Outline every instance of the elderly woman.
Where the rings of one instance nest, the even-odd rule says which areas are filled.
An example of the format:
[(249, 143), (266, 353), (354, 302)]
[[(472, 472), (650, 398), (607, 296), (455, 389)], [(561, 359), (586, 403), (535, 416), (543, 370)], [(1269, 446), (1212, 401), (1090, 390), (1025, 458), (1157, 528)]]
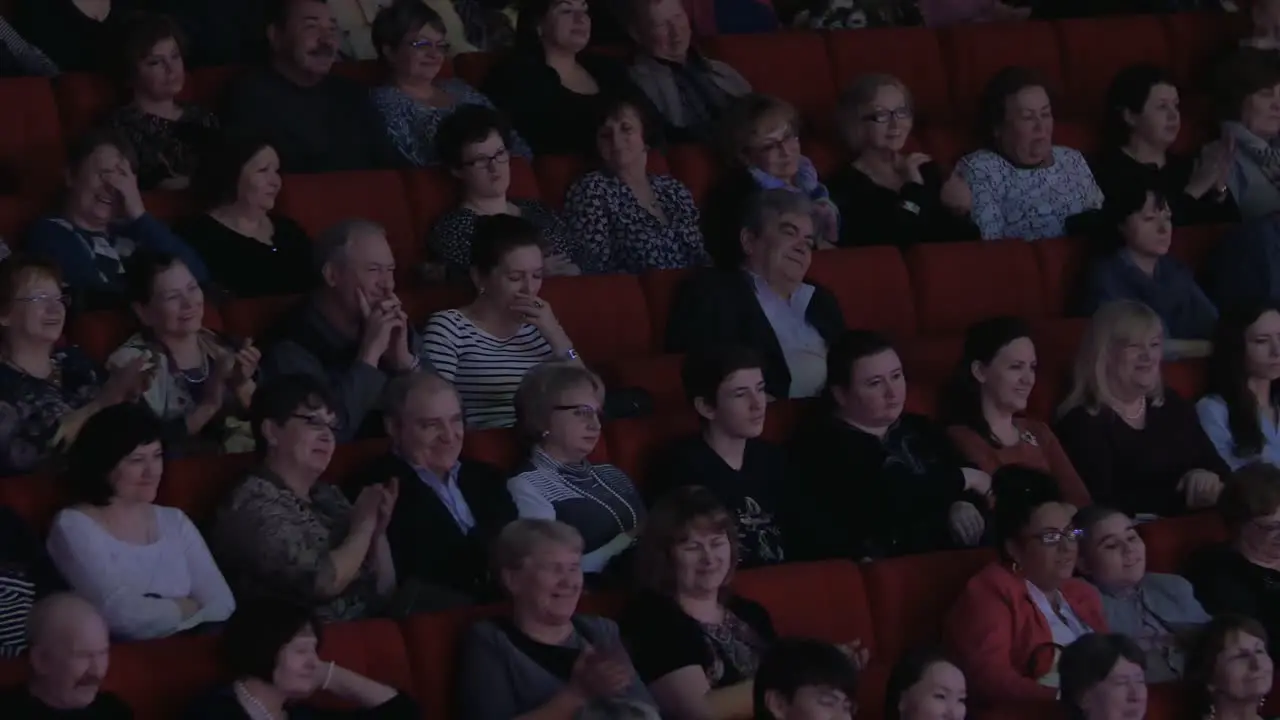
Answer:
[(594, 465), (588, 458), (600, 439), (604, 388), (597, 375), (577, 363), (546, 363), (528, 371), (516, 394), (517, 429), (530, 447), (529, 458), (507, 484), (521, 518), (556, 519), (574, 528), (583, 538), (582, 570), (587, 573), (603, 573), (616, 558), (632, 547), (645, 519), (645, 505), (635, 485), (627, 475), (611, 464)]
[(840, 246), (893, 245), (904, 247), (921, 242), (976, 238), (975, 228), (967, 220), (972, 199), (967, 184), (955, 173), (946, 176), (928, 154), (903, 152), (913, 127), (914, 111), (910, 91), (900, 79), (879, 73), (857, 77), (840, 98), (838, 121), (845, 142), (854, 159), (829, 180), (830, 196), (843, 217), (859, 219), (842, 226), (839, 241)]
[(1090, 163), (1096, 181), (1108, 200), (1135, 187), (1149, 187), (1168, 200), (1174, 226), (1198, 223), (1238, 221), (1238, 211), (1225, 190), (1231, 159), (1221, 144), (1210, 146), (1199, 159), (1171, 151), (1181, 129), (1179, 90), (1165, 70), (1155, 65), (1139, 64), (1127, 67), (1117, 73), (1107, 92), (1103, 133), (1104, 151)]
[(576, 613), (583, 586), (583, 539), (571, 526), (549, 519), (519, 519), (504, 528), (493, 546), (494, 569), (513, 602), (509, 618), (483, 621), (472, 627), (463, 643), (461, 664), (458, 671), (460, 716), (475, 720), (504, 720), (533, 717), (572, 717), (587, 703), (598, 698), (622, 697), (653, 705), (652, 698), (632, 666), (613, 620)]
[(1089, 494), (1054, 433), (1044, 422), (1025, 417), (1028, 401), (1036, 382), (1037, 360), (1035, 345), (1030, 337), (1030, 329), (1024, 321), (1010, 317), (997, 317), (972, 325), (966, 334), (963, 357), (944, 395), (944, 412), (949, 426), (947, 432), (951, 440), (966, 459), (988, 474), (1008, 465), (1018, 465), (1046, 472), (1055, 478), (1065, 500), (1079, 508), (1090, 503)]
[(108, 367), (123, 368), (140, 358), (154, 369), (154, 376), (142, 400), (166, 426), (165, 436), (171, 453), (189, 454), (207, 451), (244, 452), (253, 451), (253, 432), (246, 419), (255, 388), (260, 353), (250, 340), (237, 347), (204, 327), (204, 292), (185, 265), (177, 258), (143, 251), (130, 258), (127, 278), (130, 298), (142, 328), (110, 355)]
[(457, 601), (481, 602), (494, 599), (496, 587), (488, 571), (488, 547), (501, 528), (516, 517), (516, 510), (499, 470), (479, 462), (460, 458), (464, 437), (463, 409), (457, 391), (446, 379), (432, 372), (422, 371), (394, 378), (387, 389), (389, 404), (385, 411), (386, 428), (391, 440), (391, 451), (359, 475), (359, 481), (347, 489), (351, 497), (365, 487), (400, 478), (404, 480), (386, 532), (394, 563), (402, 583), (417, 583), (440, 596), (442, 605)]
[[(434, 140), (441, 121), (462, 105), (477, 105), (493, 108), (491, 100), (459, 78), (438, 79), (438, 75), (448, 60), (450, 45), (446, 38), (446, 28), (441, 16), (424, 3), (411, 0), (401, 0), (379, 10), (371, 31), (380, 60), (390, 69), (390, 83), (372, 91), (373, 103), (381, 114), (392, 142), (410, 164), (419, 167), (440, 164)], [(512, 133), (512, 154), (530, 158), (531, 151), (522, 139)]]
[(1202, 720), (1263, 720), (1262, 707), (1266, 704), (1272, 689), (1274, 666), (1269, 648), (1270, 642), (1268, 630), (1250, 616), (1228, 615), (1215, 618), (1201, 635), (1191, 658), (1189, 679), (1196, 693), (1196, 711)]
[(448, 270), (463, 276), (471, 266), (472, 244), (479, 219), (486, 216), (507, 215), (523, 218), (537, 228), (549, 253), (547, 271), (553, 275), (579, 273), (579, 258), (584, 249), (580, 238), (574, 238), (558, 215), (537, 200), (509, 200), (507, 195), (511, 180), (509, 136), (499, 115), (490, 108), (471, 105), (460, 108), (442, 122), (437, 133), (437, 149), (442, 162), (461, 183), (460, 206), (441, 216), (431, 230), (426, 243), (436, 259), (443, 262)]
[(204, 623), (226, 621), (236, 604), (198, 529), (180, 509), (154, 504), (163, 469), (161, 425), (149, 411), (132, 404), (117, 404), (98, 413), (87, 422), (71, 450), (67, 476), (78, 492), (78, 503), (56, 514), (47, 540), (50, 557), (76, 593), (93, 604), (106, 621), (114, 638), (140, 641), (170, 635)]
[(1060, 409), (1055, 431), (1095, 502), (1111, 505), (1129, 515), (1148, 514), (1165, 515), (1214, 506), (1228, 470), (1199, 424), (1193, 406), (1162, 385), (1161, 370), (1164, 342), (1163, 326), (1157, 313), (1137, 301), (1123, 300), (1104, 305), (1092, 319), (1077, 353), (1072, 389)]
[(1063, 649), (1059, 665), (1061, 685), (1060, 700), (1069, 720), (1110, 720), (1114, 718), (1146, 718), (1148, 677), (1144, 675), (1144, 664), (1147, 660), (1142, 651), (1129, 637), (1122, 633), (1095, 633), (1083, 636)]
[(911, 651), (895, 663), (887, 682), (884, 709), (884, 720), (964, 720), (966, 712), (966, 680), (961, 670), (943, 654), (935, 650)]
[(124, 261), (135, 249), (148, 249), (180, 257), (200, 282), (207, 280), (207, 270), (194, 251), (159, 221), (147, 212), (140, 194), (134, 168), (138, 162), (132, 148), (117, 132), (95, 131), (85, 136), (73, 145), (68, 154), (67, 190), (64, 203), (58, 215), (37, 221), (28, 232), (27, 249), (34, 254), (51, 258), (60, 268), (64, 282), (74, 290), (93, 294), (89, 304), (118, 304), (123, 289)]
[(457, 387), (466, 415), (467, 424), (475, 428), (508, 427), (515, 423), (515, 409), (511, 403), (525, 374), (536, 365), (556, 358), (580, 364), (577, 354), (548, 302), (539, 298), (545, 264), (542, 241), (535, 227), (521, 218), (504, 215), (480, 218), (471, 252), (471, 278), (477, 290), (476, 299), (464, 307), (433, 313), (424, 328), (422, 350), (425, 360), (447, 380)]
[(105, 407), (136, 398), (150, 384), (150, 375), (142, 358), (123, 366), (109, 377), (74, 345), (60, 345), (66, 320), (69, 297), (63, 293), (59, 269), (43, 260), (14, 256), (0, 264), (0, 358), (0, 448), (0, 476), (20, 474), (37, 470), (60, 446), (71, 443), (85, 420)]
[(978, 545), (986, 529), (985, 509), (989, 507), (990, 475), (965, 466), (941, 428), (924, 416), (904, 412), (907, 388), (901, 360), (888, 339), (872, 331), (850, 331), (836, 341), (827, 357), (826, 412), (816, 416), (793, 435), (788, 489), (795, 519), (787, 526), (789, 555), (810, 559), (838, 557), (858, 559), (874, 559)]
[(282, 186), (279, 155), (270, 144), (260, 139), (230, 138), (216, 152), (202, 162), (195, 184), (206, 211), (176, 226), (176, 232), (193, 247), (207, 265), (213, 285), (237, 298), (245, 298), (306, 293), (314, 287), (317, 275), (312, 258), (312, 240), (294, 220), (275, 211), (275, 205)]
[(1196, 599), (1191, 584), (1179, 575), (1146, 572), (1145, 545), (1132, 519), (1117, 510), (1095, 505), (1077, 511), (1072, 524), (1082, 532), (1078, 564), (1079, 572), (1098, 588), (1110, 629), (1134, 639), (1144, 654), (1147, 681), (1153, 684), (1176, 681), (1183, 676), (1185, 664), (1184, 652), (1188, 636), (1211, 619)]
[(1092, 632), (1107, 632), (1108, 626), (1097, 590), (1083, 580), (1073, 579), (1080, 531), (1072, 525), (1073, 507), (1063, 504), (1054, 479), (1037, 471), (1010, 466), (995, 473), (995, 535), (1000, 558), (971, 578), (947, 616), (944, 633), (948, 645), (969, 681), (970, 700), (980, 705), (999, 701), (1052, 700), (1057, 694), (1059, 649)]
[(123, 38), (122, 84), (132, 92), (131, 102), (115, 111), (107, 123), (127, 139), (138, 155), (137, 177), (140, 190), (188, 188), (202, 155), (209, 153), (219, 126), (217, 118), (203, 109), (176, 101), (185, 83), (184, 53), (186, 42), (181, 30), (171, 18), (161, 15), (142, 15), (133, 21)]
[(262, 464), (233, 489), (217, 511), (210, 539), (213, 550), (241, 601), (266, 595), (286, 598), (313, 606), (324, 621), (351, 620), (377, 614), (395, 588), (396, 576), (385, 532), (397, 499), (398, 482), (364, 488), (352, 504), (335, 485), (318, 481), (333, 455), (336, 418), (327, 386), (310, 376), (286, 374), (261, 387), (254, 399), (252, 413)]
[[(234, 680), (228, 687), (220, 688), (191, 706), (183, 717), (187, 720), (261, 720), (286, 717), (290, 720), (412, 720), (419, 717), (419, 710), (411, 698), (386, 685), (319, 657), (323, 635), (322, 622), (305, 607), (277, 598), (263, 598), (246, 604), (235, 612), (220, 638), (225, 669)], [(342, 711), (312, 709), (307, 703), (319, 692), (327, 692), (356, 708)]]
[(1029, 241), (1066, 235), (1068, 218), (1101, 207), (1104, 199), (1083, 156), (1077, 150), (1053, 145), (1054, 118), (1052, 105), (1044, 82), (1028, 69), (1012, 66), (999, 72), (988, 82), (981, 99), (981, 123), (991, 147), (963, 157), (957, 170), (970, 189), (972, 197), (972, 217), (984, 241), (1015, 237)]
[(1230, 166), (1225, 175), (1225, 186), (1238, 207), (1240, 216), (1245, 220), (1271, 215), (1280, 209), (1280, 173), (1271, 146), (1280, 136), (1280, 69), (1275, 61), (1275, 50), (1243, 48), (1221, 68), (1215, 87), (1219, 96), (1217, 100), (1222, 119), (1222, 137), (1206, 148), (1205, 153), (1226, 155)]
[(591, 172), (578, 179), (568, 191), (565, 210), (572, 234), (584, 244), (583, 270), (590, 273), (616, 273), (639, 274), (650, 270), (683, 269), (707, 264), (708, 258), (699, 225), (699, 212), (687, 187), (670, 175), (652, 175), (647, 172), (649, 151), (655, 140), (643, 107), (629, 99), (621, 99), (606, 106), (598, 124), (596, 145), (604, 169)]
[(1207, 393), (1195, 404), (1201, 425), (1225, 462), (1234, 470), (1260, 460), (1280, 467), (1280, 387), (1276, 381), (1280, 379), (1280, 305), (1264, 301), (1235, 308), (1226, 313), (1219, 322), (1207, 373)]

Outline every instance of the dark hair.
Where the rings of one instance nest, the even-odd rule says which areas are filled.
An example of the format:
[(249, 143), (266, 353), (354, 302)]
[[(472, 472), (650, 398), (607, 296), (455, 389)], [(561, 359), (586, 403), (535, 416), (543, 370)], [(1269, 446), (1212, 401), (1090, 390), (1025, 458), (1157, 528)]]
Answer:
[(157, 276), (178, 264), (185, 264), (179, 257), (170, 254), (148, 250), (141, 250), (129, 257), (125, 263), (125, 274), (126, 296), (130, 302), (146, 305), (151, 299), (154, 289), (154, 283)]
[(1072, 525), (1084, 532), (1087, 537), (1094, 526), (1103, 521), (1117, 515), (1128, 517), (1126, 513), (1116, 508), (1105, 505), (1093, 504), (1077, 510), (1072, 519)]
[(980, 96), (979, 115), (979, 125), (980, 136), (988, 143), (995, 144), (995, 132), (1004, 124), (1007, 114), (1007, 105), (1009, 98), (1027, 88), (1040, 87), (1048, 93), (1049, 89), (1039, 74), (1028, 68), (1017, 66), (1009, 66), (1001, 69), (987, 82)]
[(786, 638), (778, 641), (766, 652), (758, 667), (753, 688), (753, 715), (756, 720), (777, 720), (768, 709), (766, 699), (768, 692), (778, 692), (791, 701), (803, 687), (822, 687), (843, 691), (850, 700), (855, 700), (858, 673), (853, 661), (838, 647), (820, 640), (803, 638)]
[(430, 26), (442, 35), (448, 34), (441, 16), (420, 0), (396, 0), (392, 4), (379, 10), (374, 19), (371, 28), (372, 38), (379, 60), (385, 63), (390, 62), (384, 52), (383, 47), (395, 48), (409, 35), (418, 33), (424, 26)]
[(686, 540), (694, 525), (706, 524), (712, 532), (724, 532), (731, 543), (730, 574), (726, 577), (722, 593), (726, 592), (740, 553), (737, 527), (733, 516), (725, 506), (710, 490), (700, 486), (684, 486), (672, 490), (659, 499), (650, 512), (645, 523), (645, 530), (637, 544), (635, 560), (635, 584), (639, 588), (670, 597), (675, 594), (676, 572), (673, 558), (675, 547)]
[[(660, 149), (663, 144), (661, 123), (655, 120), (648, 101), (635, 93), (624, 92), (614, 96), (596, 108), (592, 127), (596, 130), (597, 137), (608, 121), (617, 118), (628, 109), (635, 114), (641, 126), (640, 131), (645, 145), (651, 149)], [(597, 156), (597, 160), (604, 160), (599, 157), (598, 142), (593, 149)]]
[(542, 23), (557, 0), (522, 0), (519, 4), (515, 28), (514, 47), (517, 52), (537, 54), (540, 58), (543, 52), (541, 36), (539, 30)]
[(279, 653), (292, 640), (309, 627), (321, 641), (321, 624), (309, 608), (285, 599), (269, 596), (256, 596), (245, 602), (241, 602), (227, 622), (222, 634), (222, 653), (225, 667), (235, 679), (250, 677), (270, 683), (273, 679)]
[(996, 499), (993, 521), (995, 541), (1001, 557), (1008, 560), (1007, 542), (1020, 536), (1027, 526), (1036, 510), (1047, 504), (1063, 502), (1057, 481), (1047, 473), (1023, 466), (1007, 465), (994, 472), (992, 479), (993, 493)]
[(273, 378), (258, 386), (253, 396), (250, 411), (252, 425), (257, 447), (263, 454), (269, 448), (261, 428), (267, 421), (281, 427), (301, 409), (337, 411), (338, 406), (327, 383), (306, 374), (288, 374)]
[(204, 156), (197, 168), (193, 183), (193, 189), (202, 208), (211, 209), (232, 203), (238, 199), (240, 179), (246, 165), (262, 150), (275, 147), (266, 138), (240, 135), (228, 135), (219, 142), (215, 151)]
[[(1266, 442), (1258, 417), (1257, 401), (1249, 387), (1249, 378), (1246, 366), (1246, 330), (1268, 312), (1280, 312), (1280, 305), (1269, 300), (1227, 308), (1216, 323), (1213, 341), (1213, 352), (1209, 359), (1206, 376), (1207, 394), (1216, 394), (1222, 398), (1227, 408), (1228, 416), (1227, 421), (1235, 454), (1244, 457), (1260, 454)], [(1270, 385), (1270, 399), (1273, 404), (1280, 401), (1280, 382), (1274, 380)]]
[(1084, 720), (1085, 715), (1078, 701), (1082, 695), (1106, 679), (1122, 658), (1146, 670), (1146, 660), (1143, 652), (1130, 637), (1118, 633), (1090, 633), (1075, 640), (1062, 651), (1058, 665), (1060, 677), (1060, 699), (1070, 720)]
[(528, 220), (522, 217), (501, 213), (478, 217), (475, 221), (470, 250), (470, 267), (482, 274), (487, 274), (498, 267), (507, 254), (517, 249), (527, 247), (544, 248), (544, 242), (540, 230)]
[(1111, 189), (1105, 198), (1099, 215), (1098, 236), (1093, 239), (1092, 247), (1099, 253), (1109, 253), (1126, 246), (1127, 242), (1122, 228), (1129, 217), (1143, 210), (1149, 199), (1154, 199), (1156, 210), (1164, 210), (1169, 208), (1169, 200), (1163, 189), (1148, 179), (1120, 184)]
[(57, 264), (44, 257), (21, 254), (15, 254), (0, 262), (0, 314), (9, 311), (20, 287), (37, 277), (47, 277), (62, 287), (62, 275)]
[(1126, 112), (1137, 115), (1143, 111), (1153, 89), (1159, 84), (1177, 87), (1169, 73), (1157, 65), (1142, 63), (1128, 66), (1120, 70), (1114, 77), (1106, 92), (1103, 131), (1104, 146), (1115, 150), (1127, 145), (1132, 136), (1133, 128), (1125, 119)]
[(502, 115), (496, 110), (481, 105), (467, 104), (460, 107), (439, 123), (435, 140), (436, 151), (443, 165), (452, 169), (460, 169), (463, 163), (462, 156), (466, 147), (483, 142), (496, 132), (510, 150), (511, 138), (508, 126)]
[(826, 364), (827, 371), (823, 399), (830, 410), (835, 408), (835, 397), (833, 392), (835, 388), (846, 389), (851, 385), (853, 365), (860, 360), (895, 348), (888, 337), (876, 331), (862, 330), (850, 330), (843, 334), (829, 347)]
[(138, 165), (137, 154), (133, 146), (123, 134), (113, 128), (105, 127), (100, 127), (91, 130), (73, 141), (68, 148), (67, 161), (66, 166), (73, 174), (78, 172), (83, 164), (95, 151), (104, 146), (114, 147), (126, 160), (136, 173)]
[(956, 665), (938, 648), (926, 648), (909, 651), (894, 664), (887, 681), (884, 705), (884, 720), (900, 720), (901, 716), (899, 707), (902, 697), (921, 680), (930, 667), (942, 663)]
[(166, 39), (173, 39), (176, 43), (180, 53), (185, 56), (189, 42), (181, 28), (175, 20), (167, 15), (139, 11), (131, 16), (124, 30), (118, 58), (119, 66), (117, 70), (119, 83), (127, 88), (136, 80), (138, 64), (149, 56), (155, 46)]
[(726, 163), (733, 167), (744, 167), (743, 155), (759, 125), (765, 118), (776, 115), (783, 115), (796, 133), (800, 132), (802, 119), (795, 107), (787, 101), (777, 97), (760, 93), (752, 93), (733, 99), (726, 108), (720, 121), (720, 150)]
[(1257, 638), (1269, 647), (1269, 635), (1264, 625), (1251, 617), (1235, 614), (1226, 614), (1215, 617), (1198, 631), (1193, 639), (1187, 657), (1185, 680), (1193, 689), (1198, 699), (1197, 712), (1202, 715), (1208, 712), (1212, 705), (1212, 695), (1208, 688), (1216, 673), (1218, 658), (1225, 648), (1229, 638), (1235, 634), (1246, 634)]
[(1280, 85), (1280, 62), (1274, 57), (1274, 51), (1243, 47), (1219, 67), (1214, 85), (1215, 98), (1220, 119), (1226, 121), (1238, 121), (1241, 117), (1241, 110), (1245, 99), (1257, 92)]
[(1226, 526), (1235, 532), (1251, 521), (1271, 514), (1280, 508), (1280, 469), (1268, 463), (1256, 462), (1236, 470), (1227, 478), (1217, 506)]
[(750, 347), (731, 345), (711, 345), (686, 354), (682, 364), (681, 378), (687, 400), (692, 405), (698, 397), (711, 407), (716, 407), (718, 389), (730, 375), (741, 370), (752, 369), (763, 369), (764, 365), (759, 353)]
[(327, 4), (327, 0), (266, 0), (263, 15), (266, 22), (266, 27), (273, 27), (277, 29), (283, 29), (288, 22), (296, 5), (308, 2), (313, 2), (321, 4)]
[(109, 479), (111, 473), (123, 459), (139, 447), (162, 441), (163, 426), (154, 413), (144, 406), (134, 403), (120, 403), (103, 409), (93, 414), (84, 424), (69, 451), (67, 461), (67, 475), (70, 485), (80, 500), (92, 505), (103, 506), (108, 504), (115, 493)]
[(947, 425), (961, 425), (970, 429), (995, 447), (1000, 447), (982, 410), (981, 386), (973, 372), (973, 364), (989, 365), (1000, 351), (1018, 339), (1030, 337), (1030, 327), (1024, 320), (1014, 317), (997, 317), (978, 322), (969, 327), (966, 333), (963, 358), (957, 366), (943, 394), (942, 401), (943, 416)]

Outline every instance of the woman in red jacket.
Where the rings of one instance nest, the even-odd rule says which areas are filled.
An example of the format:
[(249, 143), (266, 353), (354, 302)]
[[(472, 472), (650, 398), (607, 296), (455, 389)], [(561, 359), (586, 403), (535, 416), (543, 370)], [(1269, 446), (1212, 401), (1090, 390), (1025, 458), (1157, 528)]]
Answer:
[(1001, 558), (972, 577), (946, 619), (946, 640), (968, 680), (971, 701), (978, 704), (1010, 700), (1054, 699), (1058, 693), (1057, 661), (1062, 649), (1083, 635), (1108, 630), (1099, 595), (1090, 584), (1072, 577), (1076, 562), (1080, 531), (1071, 525), (1073, 509), (1063, 503), (1055, 480), (1042, 472), (1012, 465), (998, 470), (992, 481), (996, 492), (995, 533)]

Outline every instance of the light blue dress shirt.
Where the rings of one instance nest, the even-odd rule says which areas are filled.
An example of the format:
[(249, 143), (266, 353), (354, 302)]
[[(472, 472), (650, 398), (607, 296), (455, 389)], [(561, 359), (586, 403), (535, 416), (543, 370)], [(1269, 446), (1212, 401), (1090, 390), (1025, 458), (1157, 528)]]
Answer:
[(431, 489), (442, 502), (464, 534), (469, 533), (476, 523), (472, 512), (458, 484), (458, 478), (461, 466), (460, 462), (456, 462), (443, 479), (426, 469), (418, 467), (406, 461), (413, 468), (419, 479)]
[(1233, 437), (1228, 422), (1228, 410), (1225, 402), (1219, 395), (1207, 395), (1197, 402), (1196, 409), (1202, 427), (1225, 462), (1234, 470), (1255, 462), (1264, 462), (1280, 467), (1280, 429), (1263, 413), (1259, 411), (1259, 421), (1263, 436), (1263, 446), (1260, 453), (1249, 456), (1241, 456), (1237, 454)]
[(814, 286), (807, 283), (801, 284), (788, 300), (781, 297), (759, 276), (751, 274), (757, 299), (780, 344), (791, 377), (790, 398), (815, 397), (825, 385), (827, 345), (821, 334), (806, 319), (807, 308), (815, 292)]

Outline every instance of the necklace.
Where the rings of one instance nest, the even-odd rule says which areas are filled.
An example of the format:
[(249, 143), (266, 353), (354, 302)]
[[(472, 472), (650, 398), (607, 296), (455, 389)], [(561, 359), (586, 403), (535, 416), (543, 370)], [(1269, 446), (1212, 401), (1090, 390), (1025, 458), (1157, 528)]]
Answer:
[(276, 715), (252, 694), (242, 682), (237, 681), (233, 686), (234, 691), (239, 698), (244, 700), (248, 705), (249, 714), (253, 717), (253, 720), (276, 720)]
[(1128, 420), (1138, 420), (1146, 413), (1147, 407), (1147, 400), (1145, 396), (1142, 396), (1139, 403), (1135, 409), (1131, 411), (1125, 408), (1121, 413), (1124, 418)]
[(538, 458), (543, 461), (538, 463), (539, 472), (545, 476), (553, 479), (563, 485), (571, 491), (592, 501), (603, 508), (613, 517), (621, 532), (628, 532), (629, 528), (635, 528), (638, 524), (638, 516), (634, 507), (619, 493), (599, 477), (593, 468), (589, 467), (588, 472), (591, 479), (597, 484), (603, 487), (626, 508), (631, 518), (630, 526), (624, 524), (621, 517), (608, 502), (592, 494), (584, 492), (575, 487), (572, 482), (564, 477), (555, 466), (554, 461), (548, 464), (547, 459)]

